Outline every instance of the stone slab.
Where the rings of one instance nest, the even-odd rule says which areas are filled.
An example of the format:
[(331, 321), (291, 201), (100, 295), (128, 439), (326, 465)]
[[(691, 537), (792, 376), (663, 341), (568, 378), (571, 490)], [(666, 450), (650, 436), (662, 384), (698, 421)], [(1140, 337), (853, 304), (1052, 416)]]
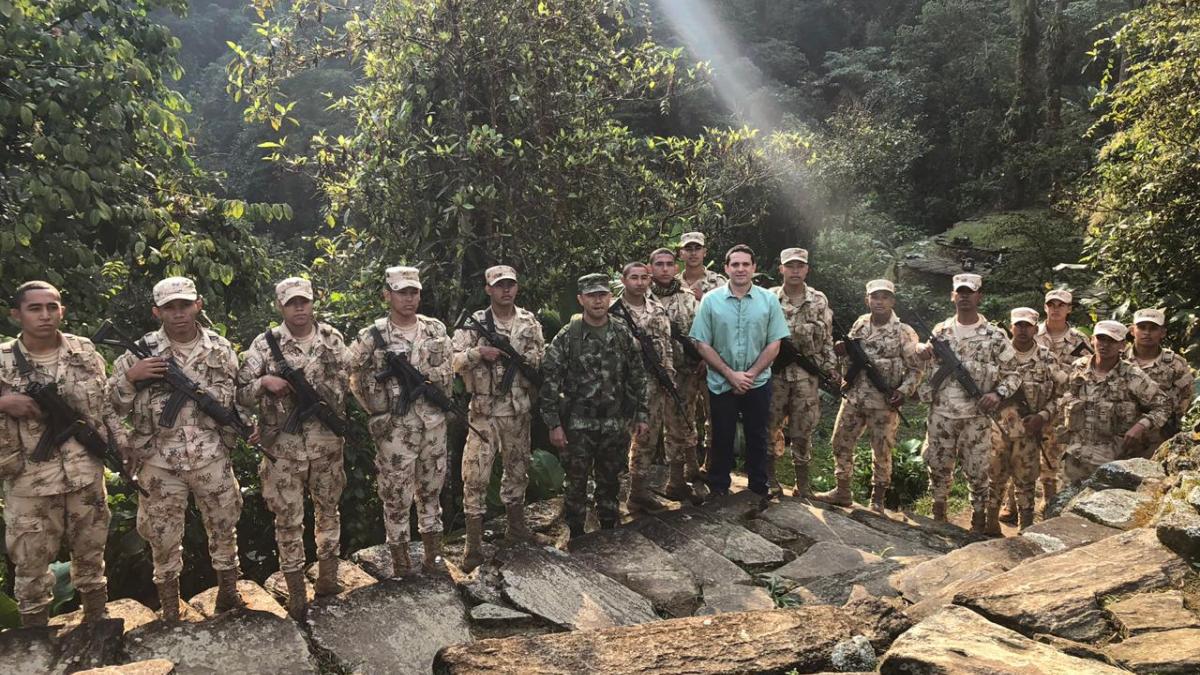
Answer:
[(696, 612), (697, 616), (711, 615), (729, 612), (760, 611), (775, 609), (776, 605), (769, 592), (763, 587), (738, 584), (718, 584), (705, 587), (704, 592), (703, 604)]
[(851, 593), (856, 587), (860, 587), (870, 595), (878, 597), (896, 597), (900, 593), (891, 583), (891, 576), (901, 568), (901, 563), (893, 559), (884, 559), (877, 563), (854, 569), (838, 574), (804, 580), (787, 594), (800, 600), (804, 604), (826, 604), (841, 605), (849, 600)]
[(917, 603), (954, 581), (973, 574), (979, 568), (992, 564), (998, 565), (1004, 571), (1011, 569), (1023, 561), (1043, 552), (1040, 546), (1032, 540), (1019, 537), (1009, 537), (973, 543), (947, 554), (907, 568), (897, 573), (891, 582), (909, 602)]
[(800, 502), (788, 500), (772, 505), (760, 516), (780, 527), (794, 531), (815, 541), (835, 542), (880, 556), (893, 555), (935, 555), (939, 552), (912, 541), (895, 537), (863, 524), (832, 509), (824, 509)]
[(1102, 525), (1119, 529), (1128, 529), (1137, 525), (1139, 518), (1144, 518), (1143, 510), (1152, 504), (1153, 499), (1145, 494), (1122, 489), (1107, 489), (1081, 497), (1071, 503), (1070, 511)]
[(787, 559), (784, 549), (734, 522), (695, 508), (688, 508), (660, 514), (659, 519), (688, 537), (708, 547), (723, 557), (744, 568), (756, 569), (771, 568), (784, 563)]
[(1171, 590), (1166, 592), (1138, 594), (1115, 603), (1107, 605), (1106, 609), (1125, 636), (1132, 636), (1147, 632), (1152, 632), (1184, 628), (1200, 628), (1200, 616), (1185, 607), (1183, 594), (1177, 590)]
[(981, 540), (980, 536), (952, 524), (939, 522), (929, 518), (915, 514), (890, 511), (882, 515), (871, 510), (854, 506), (847, 510), (846, 514), (852, 519), (895, 539), (902, 539), (916, 543), (929, 550), (946, 553)]
[(883, 558), (840, 543), (829, 541), (821, 541), (811, 546), (795, 560), (775, 570), (771, 574), (796, 581), (800, 581), (843, 573), (881, 562)]
[(149, 660), (138, 661), (127, 664), (90, 669), (76, 672), (76, 675), (170, 675), (176, 672), (174, 663), (165, 659), (153, 659)]
[(659, 609), (672, 616), (690, 616), (699, 602), (700, 589), (689, 570), (666, 551), (638, 532), (625, 528), (590, 533), (571, 541), (569, 551), (571, 556), (647, 598)]
[[(109, 601), (106, 605), (106, 614), (109, 619), (122, 619), (124, 623), (124, 629), (125, 633), (155, 620), (157, 616), (153, 610), (130, 597)], [(50, 626), (72, 626), (79, 625), (82, 620), (82, 609), (65, 614), (52, 617), (49, 621)]]
[(176, 672), (182, 675), (210, 675), (217, 672), (226, 675), (284, 675), (292, 673), (316, 673), (317, 669), (302, 634), (293, 622), (270, 613), (237, 608), (202, 623), (183, 623), (172, 625), (154, 622), (129, 633), (126, 639), (126, 650), (134, 660), (165, 659), (176, 663)]
[(7, 630), (0, 633), (0, 664), (7, 675), (31, 675), (58, 674), (113, 664), (117, 662), (122, 642), (123, 627), (121, 619), (108, 619), (98, 622), (67, 627), (43, 627)]
[[(248, 609), (256, 611), (269, 613), (284, 619), (288, 618), (285, 610), (270, 592), (251, 580), (241, 579), (237, 581), (237, 588)], [(217, 615), (215, 607), (217, 588), (211, 587), (191, 598), (187, 603), (206, 618), (211, 618)]]
[(507, 624), (515, 622), (526, 622), (534, 619), (531, 615), (506, 607), (489, 603), (484, 603), (471, 608), (470, 613), (471, 622), (487, 626), (499, 624)]
[(905, 612), (916, 621), (920, 621), (938, 612), (944, 607), (952, 604), (956, 594), (976, 583), (1007, 571), (1005, 567), (995, 563), (988, 563), (969, 572), (965, 575), (948, 583), (934, 592), (925, 594), (920, 601), (906, 608)]
[(1133, 458), (1106, 463), (1100, 466), (1090, 479), (1097, 489), (1105, 487), (1135, 491), (1144, 486), (1151, 487), (1159, 483), (1165, 478), (1162, 463), (1143, 458)]
[(1122, 530), (1097, 524), (1083, 517), (1073, 514), (1064, 514), (1035, 524), (1025, 529), (1020, 535), (1034, 541), (1046, 552), (1056, 552), (1090, 544), (1118, 533)]
[(1115, 660), (1123, 666), (1138, 673), (1171, 674), (1191, 674), (1200, 673), (1200, 629), (1186, 628), (1173, 630), (1143, 633), (1107, 647), (1106, 652)]
[(702, 587), (714, 584), (729, 584), (750, 583), (752, 578), (745, 570), (707, 546), (686, 535), (682, 532), (654, 517), (643, 517), (634, 521), (630, 526), (672, 555), (678, 562), (690, 571), (695, 581)]

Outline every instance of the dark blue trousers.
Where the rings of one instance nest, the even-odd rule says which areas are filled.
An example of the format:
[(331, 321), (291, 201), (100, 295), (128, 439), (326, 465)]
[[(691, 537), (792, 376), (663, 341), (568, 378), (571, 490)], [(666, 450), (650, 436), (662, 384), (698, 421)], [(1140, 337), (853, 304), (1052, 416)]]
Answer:
[(748, 476), (750, 489), (757, 494), (766, 495), (769, 489), (767, 481), (768, 443), (768, 423), (771, 395), (771, 381), (740, 396), (730, 392), (715, 395), (709, 390), (710, 414), (713, 437), (706, 482), (714, 493), (728, 492), (730, 485), (730, 473), (735, 463), (735, 441), (737, 424), (741, 421), (745, 443), (745, 468)]

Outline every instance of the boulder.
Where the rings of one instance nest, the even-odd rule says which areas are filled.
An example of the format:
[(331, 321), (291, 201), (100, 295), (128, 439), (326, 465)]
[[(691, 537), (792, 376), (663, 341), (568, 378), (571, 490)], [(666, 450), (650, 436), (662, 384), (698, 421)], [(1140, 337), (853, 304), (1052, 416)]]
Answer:
[(174, 663), (164, 659), (153, 659), (149, 660), (139, 661), (121, 665), (100, 667), (76, 672), (76, 675), (170, 675), (176, 672)]
[(876, 653), (870, 641), (865, 636), (857, 635), (847, 640), (844, 640), (835, 645), (831, 655), (831, 663), (835, 672), (861, 672), (873, 670), (877, 663)]
[(795, 560), (775, 570), (770, 574), (797, 581), (802, 581), (814, 578), (839, 574), (881, 562), (883, 558), (840, 543), (829, 541), (822, 541), (813, 545)]
[(1115, 660), (1126, 668), (1138, 673), (1167, 673), (1194, 674), (1200, 672), (1200, 630), (1192, 627), (1173, 630), (1143, 633), (1107, 647), (1106, 651)]
[(688, 569), (696, 583), (703, 587), (715, 584), (746, 584), (752, 581), (751, 576), (743, 569), (704, 544), (691, 538), (673, 527), (652, 516), (644, 516), (634, 521), (629, 527), (636, 530), (674, 557), (676, 561)]
[(1149, 489), (1154, 490), (1165, 478), (1162, 463), (1143, 458), (1133, 458), (1110, 462), (1102, 465), (1098, 468), (1091, 478), (1097, 489), (1110, 488), (1137, 491), (1144, 485)]
[(1046, 519), (1057, 517), (1062, 515), (1066, 512), (1068, 504), (1077, 497), (1082, 494), (1092, 492), (1090, 480), (1084, 480), (1084, 481), (1063, 487), (1057, 492), (1054, 499), (1048, 504), (1044, 508), (1043, 514)]
[(407, 674), (428, 673), (436, 652), (444, 646), (469, 641), (471, 637), (465, 608), (454, 585), (445, 577), (415, 576), (399, 580), (386, 580), (334, 597), (310, 609), (309, 622), (313, 643), (334, 656), (343, 666), (359, 672)]
[(944, 607), (952, 604), (955, 596), (961, 591), (979, 582), (1004, 572), (1008, 569), (996, 563), (988, 563), (977, 568), (937, 589), (930, 593), (926, 593), (919, 602), (906, 608), (905, 613), (917, 622), (937, 613)]
[(797, 501), (784, 501), (773, 505), (762, 513), (761, 517), (778, 526), (798, 533), (816, 542), (834, 542), (882, 556), (891, 555), (936, 555), (940, 553), (908, 539), (898, 538), (892, 533), (887, 534), (852, 519), (835, 510), (824, 509)]
[(1021, 532), (1021, 536), (1035, 542), (1046, 552), (1055, 552), (1093, 543), (1109, 536), (1119, 533), (1119, 529), (1101, 525), (1075, 514), (1068, 513), (1036, 523)]
[(484, 563), (469, 573), (462, 573), (460, 569), (456, 567), (451, 570), (454, 582), (472, 603), (503, 605), (504, 601), (502, 588), (503, 580), (498, 567), (491, 560)]
[(95, 623), (79, 624), (69, 628), (46, 627), (15, 629), (0, 632), (0, 663), (8, 675), (38, 675), (67, 673), (116, 663), (122, 646), (123, 622), (119, 619), (106, 619)]
[(1161, 463), (1165, 472), (1169, 476), (1177, 475), (1190, 471), (1200, 471), (1200, 433), (1191, 432), (1177, 434), (1160, 445), (1151, 459)]
[(885, 651), (897, 637), (912, 627), (913, 621), (905, 611), (903, 601), (898, 598), (887, 598), (872, 596), (863, 586), (853, 586), (849, 598), (842, 608), (846, 613), (859, 622), (861, 634), (869, 639), (877, 653)]
[(703, 544), (723, 557), (745, 568), (756, 569), (774, 568), (787, 560), (784, 549), (734, 522), (694, 508), (687, 508), (658, 515), (659, 519), (685, 536)]
[(671, 616), (690, 616), (699, 603), (700, 589), (694, 580), (690, 571), (671, 555), (638, 532), (624, 528), (594, 532), (572, 540), (569, 549), (571, 556), (647, 598), (660, 610)]
[(265, 674), (316, 673), (317, 669), (302, 634), (293, 622), (270, 613), (245, 609), (236, 609), (200, 623), (184, 623), (173, 625), (154, 622), (130, 632), (126, 640), (126, 651), (135, 660), (165, 659), (177, 664), (175, 672), (182, 675), (219, 673), (226, 674)]
[[(253, 581), (241, 578), (237, 583), (237, 588), (248, 609), (256, 611), (269, 613), (284, 619), (288, 618), (286, 610), (280, 605), (270, 593)], [(206, 618), (210, 618), (217, 615), (215, 607), (217, 588), (212, 587), (190, 598), (187, 603)]]
[[(124, 621), (124, 631), (128, 632), (157, 619), (155, 612), (141, 603), (131, 598), (124, 598), (107, 602), (106, 607), (107, 618), (114, 619), (120, 619)], [(76, 626), (82, 621), (82, 609), (68, 613), (52, 617), (49, 621), (50, 626)]]
[(1173, 508), (1166, 509), (1157, 518), (1154, 529), (1160, 542), (1182, 556), (1193, 561), (1200, 562), (1200, 515), (1186, 503), (1171, 499), (1167, 499)]
[[(372, 577), (379, 580), (390, 579), (392, 574), (392, 560), (389, 546), (385, 544), (380, 544), (356, 551), (350, 557), (350, 561)], [(423, 547), (420, 541), (408, 543), (410, 559), (415, 568), (419, 569), (419, 565), (423, 555)]]
[(896, 573), (892, 579), (892, 585), (910, 602), (917, 603), (951, 583), (968, 576), (972, 576), (979, 568), (991, 565), (999, 566), (1003, 572), (1014, 567), (1026, 559), (1042, 553), (1042, 548), (1031, 540), (1019, 537), (1009, 537), (973, 543), (947, 554), (907, 568)]
[(1135, 636), (1143, 633), (1185, 628), (1200, 628), (1200, 616), (1185, 607), (1183, 594), (1178, 589), (1164, 592), (1138, 594), (1118, 602), (1107, 605), (1106, 609), (1125, 637)]
[(1153, 498), (1145, 494), (1122, 489), (1106, 489), (1086, 495), (1082, 495), (1071, 503), (1069, 510), (1099, 524), (1119, 529), (1128, 529), (1140, 525), (1139, 521), (1148, 520), (1151, 514), (1145, 512), (1153, 506)]
[(1119, 596), (1135, 591), (1147, 592), (1177, 586), (1188, 571), (1188, 564), (1169, 549), (1160, 544), (1151, 530), (1137, 529), (1109, 537), (1089, 545), (1028, 561), (1014, 568), (961, 590), (954, 598), (954, 602), (974, 609), (990, 620), (1027, 634), (1046, 633), (1082, 642), (1094, 642), (1114, 633), (1098, 601), (1106, 596)]
[(1097, 662), (1071, 656), (988, 621), (966, 608), (950, 606), (921, 622), (899, 637), (883, 657), (879, 669), (883, 674), (938, 674), (945, 673), (989, 675), (1027, 675), (1039, 673), (1061, 675), (1084, 673), (1095, 675), (1117, 674), (1124, 671)]
[(763, 587), (738, 584), (716, 584), (704, 588), (703, 604), (696, 612), (696, 616), (717, 614), (729, 612), (754, 611), (775, 609), (775, 603), (770, 593)]

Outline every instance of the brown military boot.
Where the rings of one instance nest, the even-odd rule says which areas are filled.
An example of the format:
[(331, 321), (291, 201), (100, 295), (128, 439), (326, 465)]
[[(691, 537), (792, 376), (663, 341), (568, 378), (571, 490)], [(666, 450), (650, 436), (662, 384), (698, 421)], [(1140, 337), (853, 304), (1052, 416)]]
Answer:
[(390, 546), (393, 568), (391, 578), (401, 578), (407, 575), (411, 569), (411, 562), (407, 542)]
[(85, 592), (81, 594), (81, 601), (83, 613), (82, 623), (91, 623), (100, 621), (104, 619), (105, 615), (107, 599), (107, 588), (102, 586), (102, 587)]
[(245, 603), (237, 588), (238, 570), (236, 568), (225, 570), (217, 570), (218, 589), (214, 611), (223, 612), (240, 607), (244, 607)]
[(295, 621), (304, 621), (308, 605), (306, 581), (304, 570), (299, 570), (291, 572), (285, 572), (284, 576), (288, 593), (287, 604), (288, 615)]
[(851, 490), (851, 483), (849, 478), (837, 478), (836, 483), (836, 487), (830, 490), (812, 495), (814, 499), (838, 506), (847, 507), (851, 506), (853, 502)]
[(446, 569), (444, 563), (441, 557), (441, 533), (422, 533), (421, 536), (424, 553), (422, 564), (422, 569), (429, 574), (446, 574)]
[(318, 560), (318, 575), (315, 586), (315, 595), (319, 597), (325, 597), (335, 595), (341, 592), (341, 588), (338, 580), (338, 574), (339, 560), (336, 555)]
[(870, 509), (882, 515), (886, 513), (885, 502), (886, 495), (889, 485), (882, 483), (875, 483), (872, 488)]
[(174, 577), (156, 585), (160, 602), (162, 621), (170, 623), (174, 623), (180, 621), (180, 612), (179, 581), (178, 577)]
[(1023, 531), (1028, 527), (1034, 524), (1034, 509), (1030, 507), (1020, 509), (1018, 513), (1019, 516), (1018, 521), (1019, 529)]
[[(984, 512), (984, 518), (983, 533), (989, 536), (1000, 537), (1003, 535), (999, 519), (1000, 511), (1000, 505), (993, 506), (989, 505)], [(976, 530), (973, 516), (972, 527), (972, 531)]]
[(536, 541), (536, 536), (529, 528), (525, 516), (525, 506), (523, 502), (514, 504), (506, 505), (506, 520), (507, 524), (505, 538), (510, 543), (526, 543)]
[(482, 549), (482, 516), (466, 516), (466, 535), (464, 553), (461, 565), (463, 571), (469, 573), (478, 567), (484, 560)]
[(934, 500), (932, 504), (932, 518), (936, 521), (943, 522), (947, 522), (947, 506), (945, 500)]
[(795, 489), (792, 497), (799, 499), (806, 499), (812, 496), (809, 475), (809, 467), (808, 463), (798, 463), (794, 463), (795, 477)]
[(1057, 494), (1057, 481), (1054, 479), (1046, 479), (1042, 481), (1043, 493), (1043, 510), (1042, 514), (1044, 518), (1048, 516), (1047, 512), (1050, 506)]
[(38, 611), (26, 613), (20, 613), (20, 624), (22, 628), (43, 627), (48, 625), (49, 613), (49, 608), (47, 607)]
[(984, 508), (973, 505), (970, 532), (978, 534), (985, 534), (987, 516)]
[(685, 480), (685, 468), (682, 462), (677, 462), (669, 465), (669, 478), (665, 490), (666, 496), (674, 501), (690, 503), (697, 506), (704, 504), (704, 499), (695, 493), (692, 488)]
[(636, 512), (655, 513), (663, 510), (666, 506), (654, 496), (647, 485), (645, 477), (630, 473), (630, 490), (626, 505), (627, 509), (631, 514)]
[(771, 455), (769, 450), (766, 464), (767, 482), (768, 491), (769, 495), (777, 499), (782, 499), (784, 496), (783, 488), (777, 479), (776, 474), (776, 469), (775, 458)]
[(1007, 524), (1013, 524), (1017, 522), (1018, 512), (1015, 496), (1015, 489), (1010, 482), (1005, 489), (1005, 498), (1003, 508), (999, 511), (998, 518), (999, 521)]

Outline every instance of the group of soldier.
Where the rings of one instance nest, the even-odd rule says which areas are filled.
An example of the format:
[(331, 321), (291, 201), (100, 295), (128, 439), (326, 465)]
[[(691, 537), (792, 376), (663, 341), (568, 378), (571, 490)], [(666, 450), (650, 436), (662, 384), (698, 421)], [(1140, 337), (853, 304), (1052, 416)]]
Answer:
[[(482, 527), (493, 464), (499, 456), (509, 542), (534, 541), (524, 515), (534, 413), (544, 422), (565, 469), (563, 518), (572, 536), (583, 534), (590, 501), (601, 529), (619, 524), (619, 475), (629, 470), (628, 512), (647, 512), (665, 506), (649, 487), (660, 440), (668, 474), (665, 497), (700, 504), (710, 492), (700, 434), (708, 405), (704, 358), (689, 335), (702, 298), (726, 280), (707, 268), (704, 234), (685, 233), (677, 250), (662, 248), (622, 268), (620, 298), (614, 299), (609, 275), (592, 273), (577, 280), (580, 311), (546, 346), (537, 316), (516, 304), (519, 288), (516, 270), (501, 264), (484, 272), (488, 307), (475, 313), (450, 336), (444, 323), (419, 313), (422, 285), (418, 268), (387, 268), (382, 295), (389, 311), (347, 344), (337, 329), (317, 319), (311, 282), (294, 276), (276, 284), (280, 324), (257, 337), (239, 358), (228, 341), (199, 321), (204, 303), (191, 279), (171, 276), (155, 285), (152, 312), (161, 325), (116, 359), (111, 374), (91, 341), (58, 330), (65, 312), (58, 289), (42, 281), (20, 285), (10, 306), (21, 335), (0, 346), (0, 476), (4, 481), (6, 538), (23, 625), (46, 624), (54, 579), (48, 568), (66, 535), (85, 622), (102, 618), (107, 598), (103, 551), (109, 522), (102, 462), (89, 433), (116, 449), (139, 490), (137, 531), (149, 543), (163, 619), (178, 621), (182, 539), (189, 494), (200, 511), (217, 580), (217, 610), (240, 606), (235, 529), (243, 502), (229, 454), (241, 436), (264, 453), (259, 468), (264, 497), (275, 518), (275, 534), (292, 617), (303, 618), (307, 601), (303, 536), (305, 492), (313, 503), (317, 596), (337, 593), (344, 438), (338, 420), (349, 391), (366, 411), (394, 576), (409, 573), (410, 508), (415, 504), (426, 572), (442, 573), (440, 496), (447, 470), (447, 394), (457, 374), (470, 395), (462, 470), (467, 538), (461, 567), (468, 572), (483, 563)], [(895, 283), (882, 278), (866, 284), (866, 312), (836, 341), (827, 296), (807, 284), (808, 252), (794, 247), (780, 254), (781, 285), (772, 289), (782, 309), (798, 361), (776, 368), (768, 424), (775, 460), (789, 448), (795, 472), (794, 496), (850, 506), (854, 446), (866, 431), (873, 451), (871, 508), (883, 513), (902, 404), (917, 395), (930, 406), (925, 451), (935, 518), (944, 520), (955, 463), (960, 463), (969, 485), (973, 529), (996, 534), (1009, 482), (1021, 527), (1033, 522), (1035, 484), (1040, 474), (1047, 504), (1063, 481), (1079, 481), (1103, 462), (1153, 449), (1191, 402), (1192, 375), (1182, 358), (1161, 346), (1166, 319), (1158, 309), (1137, 311), (1128, 348), (1125, 324), (1100, 320), (1090, 338), (1066, 323), (1073, 297), (1066, 289), (1047, 292), (1044, 321), (1031, 307), (1011, 310), (1011, 337), (979, 314), (982, 278), (964, 273), (953, 279), (954, 316), (936, 325), (925, 343), (895, 314)], [(808, 469), (823, 387), (842, 400), (832, 436), (836, 488), (811, 496)], [(65, 429), (55, 428), (30, 392), (52, 385), (76, 416)], [(212, 410), (239, 410), (256, 419), (248, 435)], [(197, 386), (183, 396), (171, 375), (181, 373)], [(769, 485), (776, 498), (783, 494), (769, 461)]]

